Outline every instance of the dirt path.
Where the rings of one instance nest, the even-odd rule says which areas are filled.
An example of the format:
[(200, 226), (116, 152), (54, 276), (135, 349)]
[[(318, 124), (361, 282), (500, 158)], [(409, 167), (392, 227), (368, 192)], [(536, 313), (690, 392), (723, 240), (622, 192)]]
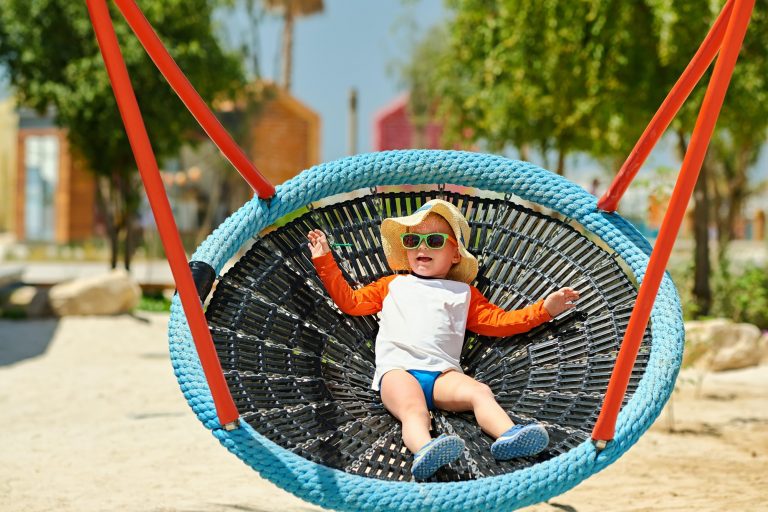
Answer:
[[(68, 318), (61, 321), (0, 322), (0, 444), (0, 509), (4, 512), (73, 511), (157, 511), (254, 512), (278, 510), (282, 512), (320, 510), (271, 485), (227, 452), (196, 420), (179, 391), (167, 356), (166, 315), (142, 314), (138, 317)], [(768, 510), (768, 366), (756, 369), (705, 376), (698, 396), (695, 375), (684, 374), (674, 399), (674, 432), (669, 431), (667, 413), (620, 461), (550, 503), (529, 507), (527, 511), (673, 511)]]

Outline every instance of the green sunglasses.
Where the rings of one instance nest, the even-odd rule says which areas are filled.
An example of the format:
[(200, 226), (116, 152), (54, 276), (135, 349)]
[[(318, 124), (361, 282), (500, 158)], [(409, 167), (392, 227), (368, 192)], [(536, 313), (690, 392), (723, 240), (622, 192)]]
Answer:
[(429, 233), (425, 234), (413, 233), (404, 233), (400, 236), (403, 247), (408, 250), (412, 250), (416, 249), (424, 242), (429, 249), (441, 249), (445, 246), (447, 239), (453, 243), (458, 244), (453, 236), (443, 233)]

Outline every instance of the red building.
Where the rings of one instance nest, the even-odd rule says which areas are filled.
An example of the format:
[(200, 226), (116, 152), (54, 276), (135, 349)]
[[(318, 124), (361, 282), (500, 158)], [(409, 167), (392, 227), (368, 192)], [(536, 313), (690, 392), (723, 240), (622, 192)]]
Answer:
[(441, 142), (442, 128), (437, 122), (431, 121), (421, 130), (417, 130), (412, 121), (408, 108), (409, 94), (404, 94), (377, 112), (374, 117), (373, 136), (373, 150), (378, 151), (397, 149), (443, 149)]

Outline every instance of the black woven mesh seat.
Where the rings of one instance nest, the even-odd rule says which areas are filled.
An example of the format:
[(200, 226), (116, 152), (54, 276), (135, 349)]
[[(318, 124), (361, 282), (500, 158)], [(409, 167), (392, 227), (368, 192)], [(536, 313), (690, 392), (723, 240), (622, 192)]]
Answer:
[[(472, 236), (466, 248), (478, 257), (481, 266), (475, 284), (490, 301), (508, 310), (523, 307), (564, 286), (573, 286), (582, 293), (578, 308), (527, 333), (507, 338), (488, 338), (467, 332), (462, 357), (463, 371), (490, 386), (515, 423), (544, 422), (552, 440), (547, 450), (534, 458), (497, 462), (489, 454), (492, 439), (481, 432), (472, 414), (433, 412), (434, 431), (460, 434), (468, 446), (460, 460), (436, 473), (434, 481), (466, 480), (509, 472), (564, 453), (589, 438), (636, 298), (636, 289), (614, 257), (567, 223), (504, 200), (434, 191), (377, 193), (314, 210), (257, 240), (244, 256), (219, 281), (206, 313), (226, 378), (242, 418), (268, 439), (310, 460), (351, 473), (392, 480), (410, 479), (410, 455), (402, 443), (399, 423), (383, 408), (377, 393), (369, 389), (374, 369), (374, 342), (378, 328), (376, 316), (352, 317), (340, 312), (327, 295), (311, 263), (306, 234), (310, 229), (323, 228), (333, 242), (353, 245), (335, 248), (335, 255), (347, 280), (357, 287), (392, 273), (387, 266), (378, 233), (382, 217), (408, 215), (428, 200), (439, 196), (457, 205), (471, 224)], [(631, 396), (644, 372), (652, 340), (648, 327), (625, 399)]]

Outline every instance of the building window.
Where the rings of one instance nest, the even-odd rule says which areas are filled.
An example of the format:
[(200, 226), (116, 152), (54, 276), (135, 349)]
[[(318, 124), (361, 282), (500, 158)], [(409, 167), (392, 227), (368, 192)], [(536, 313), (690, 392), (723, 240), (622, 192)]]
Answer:
[(58, 136), (52, 135), (45, 136), (26, 136), (24, 150), (25, 174), (25, 189), (24, 206), (25, 238), (31, 241), (54, 241), (55, 233), (55, 193), (58, 180), (59, 148)]

